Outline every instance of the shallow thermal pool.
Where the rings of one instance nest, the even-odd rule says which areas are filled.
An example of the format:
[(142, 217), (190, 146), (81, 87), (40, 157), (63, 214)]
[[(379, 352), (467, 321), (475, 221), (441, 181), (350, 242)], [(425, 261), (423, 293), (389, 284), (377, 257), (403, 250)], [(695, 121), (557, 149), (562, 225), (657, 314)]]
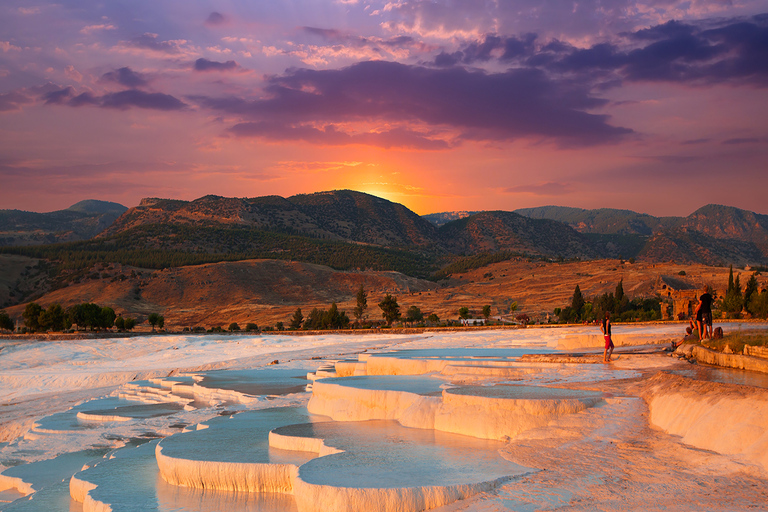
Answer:
[[(691, 365), (657, 354), (650, 372), (624, 353), (615, 364), (554, 364), (520, 361), (522, 354), (552, 354), (559, 338), (595, 329), (571, 328), (395, 336), (250, 337), (176, 337), (172, 341), (130, 339), (124, 348), (116, 341), (86, 340), (70, 344), (13, 345), (13, 350), (0, 352), (0, 365), (12, 360), (0, 378), (0, 389), (14, 396), (5, 411), (29, 403), (35, 422), (0, 447), (0, 511), (65, 512), (94, 509), (71, 500), (70, 477), (82, 482), (90, 498), (109, 505), (113, 511), (299, 511), (340, 509), (339, 503), (375, 504), (382, 510), (416, 510), (467, 498), (460, 508), (475, 511), (551, 509), (581, 503), (583, 508), (641, 510), (669, 485), (671, 474), (701, 510), (742, 509), (757, 502), (753, 495), (766, 480), (740, 473), (741, 459), (681, 447), (679, 439), (648, 427), (647, 405), (638, 396), (626, 396), (622, 383), (661, 370), (696, 379), (768, 388), (766, 375)], [(362, 414), (369, 410), (365, 400), (387, 398), (380, 411), (400, 408), (410, 427), (393, 420), (338, 421), (308, 413), (307, 375), (324, 365), (333, 376), (333, 360), (353, 361), (357, 370), (376, 363), (381, 371), (404, 370), (414, 374), (358, 375), (317, 380), (314, 385), (331, 411), (335, 393), (357, 403)], [(161, 475), (157, 453), (170, 458), (199, 487), (205, 487), (214, 467), (224, 468), (214, 480), (222, 488), (257, 466), (268, 476), (270, 465), (281, 466), (281, 492), (237, 492), (170, 484)], [(712, 474), (739, 474), (732, 482), (744, 482), (743, 501), (720, 502)], [(34, 382), (35, 372), (54, 383), (50, 397), (38, 400), (46, 386)], [(653, 333), (669, 338), (680, 326), (649, 327)], [(228, 366), (228, 370), (184, 371), (182, 362), (196, 368)], [(474, 423), (493, 424), (495, 431), (465, 428)], [(339, 489), (329, 502), (323, 488)], [(66, 406), (57, 409), (57, 400), (72, 396)], [(354, 492), (379, 489), (379, 497)], [(615, 460), (619, 477), (607, 470)], [(517, 431), (505, 421), (519, 422)], [(279, 356), (280, 365), (266, 366)], [(635, 467), (656, 469), (637, 473)]]

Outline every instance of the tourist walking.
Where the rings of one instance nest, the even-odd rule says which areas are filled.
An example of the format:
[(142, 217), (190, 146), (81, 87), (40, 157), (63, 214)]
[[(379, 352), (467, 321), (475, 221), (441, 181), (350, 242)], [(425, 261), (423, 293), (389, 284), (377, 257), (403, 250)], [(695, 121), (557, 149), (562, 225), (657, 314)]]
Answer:
[(696, 323), (699, 336), (699, 341), (701, 341), (705, 338), (712, 338), (712, 316), (711, 305), (713, 301), (713, 297), (709, 292), (708, 287), (704, 287), (704, 293), (699, 298), (699, 302), (696, 308), (695, 313)]
[(601, 330), (603, 333), (605, 341), (604, 359), (604, 363), (610, 362), (611, 357), (614, 349), (614, 345), (611, 338), (611, 332), (610, 311), (606, 311), (603, 319), (601, 325)]

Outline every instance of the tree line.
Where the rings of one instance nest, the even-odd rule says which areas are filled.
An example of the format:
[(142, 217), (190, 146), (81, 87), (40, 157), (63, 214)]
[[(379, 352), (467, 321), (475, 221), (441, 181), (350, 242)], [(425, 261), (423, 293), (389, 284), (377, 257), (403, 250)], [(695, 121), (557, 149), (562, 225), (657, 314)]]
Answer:
[(638, 298), (630, 300), (623, 292), (623, 278), (617, 285), (614, 292), (605, 293), (588, 300), (583, 295), (578, 284), (575, 288), (570, 305), (563, 308), (555, 308), (553, 313), (561, 323), (593, 322), (604, 317), (606, 311), (610, 311), (616, 321), (638, 321), (657, 320), (661, 319), (661, 301), (660, 297), (642, 299)]
[(743, 291), (740, 282), (740, 274), (734, 278), (732, 264), (730, 267), (728, 284), (725, 295), (718, 305), (720, 310), (724, 311), (729, 318), (740, 318), (744, 311), (754, 318), (768, 318), (768, 290), (764, 289), (760, 291), (756, 276), (761, 274), (759, 270), (752, 273)]
[(326, 241), (241, 227), (229, 228), (167, 224), (137, 226), (112, 237), (49, 245), (0, 247), (0, 253), (18, 254), (58, 262), (60, 269), (68, 270), (87, 268), (97, 263), (118, 263), (129, 266), (156, 269), (259, 258), (293, 260), (325, 265), (338, 270), (369, 269), (379, 271), (392, 270), (416, 277), (428, 277), (437, 267), (437, 258), (406, 250), (369, 246), (338, 241)]
[[(29, 302), (22, 313), (25, 331), (32, 332), (65, 331), (72, 329), (74, 325), (79, 329), (92, 330), (116, 328), (121, 331), (131, 331), (138, 324), (135, 318), (119, 315), (110, 307), (87, 302), (77, 304), (65, 309), (58, 303), (54, 303), (45, 308), (35, 302)], [(16, 328), (14, 321), (5, 311), (0, 311), (0, 329), (12, 331)], [(155, 327), (163, 328), (165, 320), (163, 316), (156, 313), (150, 313), (147, 320), (154, 332)]]

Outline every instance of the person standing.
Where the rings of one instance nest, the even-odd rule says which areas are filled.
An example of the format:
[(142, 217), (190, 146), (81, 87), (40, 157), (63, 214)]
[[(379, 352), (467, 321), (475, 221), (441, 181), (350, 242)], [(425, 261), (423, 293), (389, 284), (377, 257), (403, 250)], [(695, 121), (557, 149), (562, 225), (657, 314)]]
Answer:
[(603, 333), (605, 341), (604, 359), (604, 363), (610, 362), (610, 358), (612, 355), (614, 349), (614, 345), (611, 338), (611, 332), (610, 311), (606, 311), (603, 319), (601, 325), (601, 330)]
[(707, 287), (705, 287), (704, 292), (699, 298), (699, 302), (696, 308), (695, 313), (696, 322), (699, 336), (699, 341), (701, 341), (705, 338), (712, 338), (712, 316), (711, 305), (714, 300)]

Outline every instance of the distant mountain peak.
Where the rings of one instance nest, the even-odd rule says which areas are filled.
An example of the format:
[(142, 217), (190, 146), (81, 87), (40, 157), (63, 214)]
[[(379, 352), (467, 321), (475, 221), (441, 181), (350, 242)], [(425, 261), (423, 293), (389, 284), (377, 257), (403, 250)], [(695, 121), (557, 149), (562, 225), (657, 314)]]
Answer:
[(66, 209), (66, 210), (90, 214), (98, 214), (118, 212), (122, 213), (128, 210), (128, 207), (118, 203), (92, 199), (87, 199), (78, 202)]

